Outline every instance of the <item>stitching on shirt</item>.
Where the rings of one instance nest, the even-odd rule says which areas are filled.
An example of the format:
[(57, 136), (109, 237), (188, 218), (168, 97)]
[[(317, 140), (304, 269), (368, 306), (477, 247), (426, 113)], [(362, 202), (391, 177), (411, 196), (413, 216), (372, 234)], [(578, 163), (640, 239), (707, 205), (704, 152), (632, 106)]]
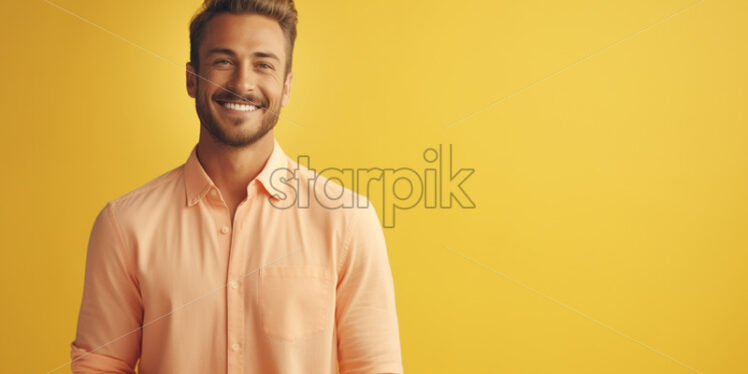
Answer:
[(132, 274), (129, 268), (131, 266), (127, 266), (129, 261), (129, 250), (128, 251), (129, 246), (127, 243), (121, 230), (120, 224), (116, 216), (114, 211), (115, 207), (115, 201), (111, 201), (107, 204), (109, 207), (109, 214), (112, 220), (112, 223), (125, 252), (128, 252), (124, 254), (125, 256), (124, 260), (126, 265), (128, 269), (128, 274), (136, 283), (139, 293), (140, 295), (140, 286), (139, 281), (136, 275)]
[[(337, 283), (339, 283), (340, 279), (341, 270), (342, 270), (343, 261), (350, 252), (350, 247), (354, 233), (353, 230), (355, 226), (358, 222), (360, 214), (356, 214), (351, 220), (349, 226), (346, 231), (347, 232), (347, 236), (342, 247), (340, 259), (338, 260)], [(368, 205), (366, 209), (368, 210)]]

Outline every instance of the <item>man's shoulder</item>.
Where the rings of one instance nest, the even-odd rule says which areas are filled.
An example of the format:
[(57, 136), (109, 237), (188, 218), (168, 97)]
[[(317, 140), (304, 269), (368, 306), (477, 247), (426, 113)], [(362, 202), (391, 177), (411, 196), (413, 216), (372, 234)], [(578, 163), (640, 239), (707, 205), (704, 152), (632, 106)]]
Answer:
[(290, 169), (294, 172), (292, 177), (296, 190), (296, 203), (299, 207), (313, 210), (316, 215), (322, 215), (347, 221), (360, 220), (361, 216), (376, 217), (376, 212), (367, 196), (353, 190), (351, 178), (345, 175), (328, 174), (323, 174), (295, 162), (289, 158)]
[(174, 201), (181, 198), (180, 202), (185, 200), (184, 190), (184, 185), (182, 176), (184, 163), (142, 184), (136, 188), (117, 197), (111, 200), (110, 204), (116, 208), (118, 214), (139, 213), (146, 211), (152, 212), (165, 203)]

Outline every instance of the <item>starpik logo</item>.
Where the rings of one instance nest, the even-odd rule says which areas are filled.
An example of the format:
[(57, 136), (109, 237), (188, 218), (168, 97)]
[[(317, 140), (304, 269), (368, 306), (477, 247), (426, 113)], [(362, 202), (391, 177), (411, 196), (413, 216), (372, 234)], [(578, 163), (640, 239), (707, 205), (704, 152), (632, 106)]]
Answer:
[[(328, 167), (317, 173), (311, 166), (309, 155), (298, 155), (296, 169), (281, 168), (274, 170), (270, 179), (270, 190), (279, 200), (270, 202), (277, 208), (285, 209), (295, 206), (299, 208), (310, 208), (311, 194), (321, 206), (332, 209), (367, 208), (369, 200), (381, 201), (382, 225), (387, 228), (394, 228), (396, 211), (416, 208), (421, 204), (428, 209), (442, 208), (448, 209), (453, 207), (453, 200), (461, 208), (476, 208), (475, 204), (462, 186), (476, 170), (472, 168), (456, 168), (453, 163), (453, 152), (451, 144), (443, 148), (441, 144), (435, 148), (427, 148), (422, 156), (427, 165), (421, 172), (410, 167), (388, 168), (342, 168)], [(331, 189), (338, 192), (338, 196), (330, 196), (326, 184), (332, 181), (361, 195), (366, 195), (368, 199), (355, 199), (356, 194), (344, 194), (342, 189)], [(314, 172), (309, 177), (300, 172), (298, 164)], [(324, 183), (324, 186), (315, 186), (316, 183)], [(446, 147), (446, 155), (442, 150)]]

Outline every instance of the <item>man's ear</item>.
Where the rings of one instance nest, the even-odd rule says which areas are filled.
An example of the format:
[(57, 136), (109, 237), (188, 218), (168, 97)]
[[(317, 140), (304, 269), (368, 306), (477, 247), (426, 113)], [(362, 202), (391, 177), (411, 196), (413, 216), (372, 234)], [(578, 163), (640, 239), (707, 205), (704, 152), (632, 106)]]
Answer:
[(196, 96), (197, 77), (197, 73), (190, 62), (186, 62), (186, 86), (189, 97), (195, 98)]
[(292, 82), (293, 76), (293, 72), (289, 72), (287, 76), (286, 77), (284, 84), (282, 98), (282, 106), (287, 106), (290, 98), (290, 93)]

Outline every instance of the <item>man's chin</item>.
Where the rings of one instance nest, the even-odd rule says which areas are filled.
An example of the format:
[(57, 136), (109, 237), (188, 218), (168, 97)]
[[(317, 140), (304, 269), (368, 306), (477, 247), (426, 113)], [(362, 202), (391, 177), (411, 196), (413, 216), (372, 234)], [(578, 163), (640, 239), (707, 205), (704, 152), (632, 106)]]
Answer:
[(263, 137), (273, 128), (275, 124), (269, 128), (265, 129), (264, 117), (265, 111), (261, 109), (260, 112), (246, 118), (243, 116), (226, 115), (226, 113), (216, 113), (213, 108), (206, 119), (208, 123), (200, 121), (205, 128), (217, 142), (234, 147), (243, 147), (254, 143)]
[(228, 129), (221, 129), (216, 132), (211, 131), (215, 139), (224, 144), (235, 147), (240, 147), (247, 146), (254, 143), (268, 133), (269, 131), (264, 131), (260, 128), (252, 129), (243, 129), (232, 128)]

